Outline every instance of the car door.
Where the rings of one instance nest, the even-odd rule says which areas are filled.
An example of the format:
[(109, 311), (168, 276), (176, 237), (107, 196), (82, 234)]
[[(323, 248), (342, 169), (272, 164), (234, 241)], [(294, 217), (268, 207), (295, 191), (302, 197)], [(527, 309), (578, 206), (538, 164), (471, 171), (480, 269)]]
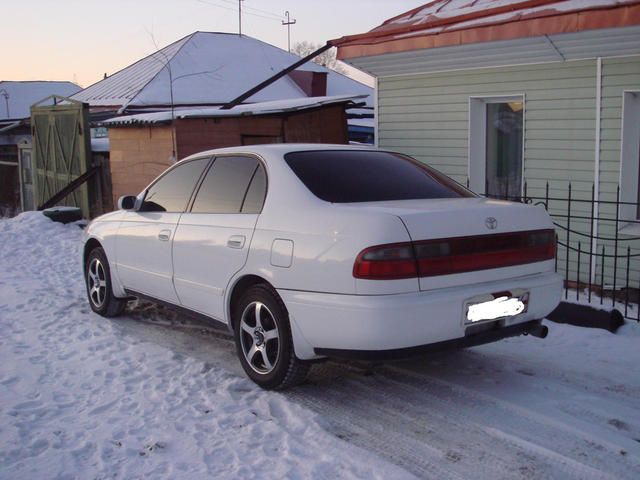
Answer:
[(230, 278), (243, 267), (246, 261), (254, 229), (266, 195), (267, 181), (265, 168), (256, 157), (234, 155), (216, 157), (205, 176), (192, 202), (191, 209), (180, 218), (173, 243), (174, 285), (183, 306), (224, 321), (224, 294)]
[(125, 214), (119, 228), (116, 243), (117, 268), (118, 274), (125, 288), (140, 293), (175, 304), (179, 304), (172, 280), (173, 271), (171, 253), (171, 244), (179, 218), (185, 210), (196, 186), (211, 158), (203, 158), (180, 163), (160, 176), (146, 191), (138, 211), (130, 211)]

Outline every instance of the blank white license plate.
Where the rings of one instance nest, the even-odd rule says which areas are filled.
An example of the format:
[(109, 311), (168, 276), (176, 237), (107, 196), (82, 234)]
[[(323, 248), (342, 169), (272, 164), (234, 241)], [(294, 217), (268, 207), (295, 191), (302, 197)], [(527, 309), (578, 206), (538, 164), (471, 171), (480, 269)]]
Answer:
[(526, 312), (528, 301), (528, 293), (524, 293), (517, 296), (507, 295), (496, 295), (494, 299), (476, 303), (471, 302), (467, 303), (466, 316), (466, 321), (470, 323), (507, 317), (511, 317)]

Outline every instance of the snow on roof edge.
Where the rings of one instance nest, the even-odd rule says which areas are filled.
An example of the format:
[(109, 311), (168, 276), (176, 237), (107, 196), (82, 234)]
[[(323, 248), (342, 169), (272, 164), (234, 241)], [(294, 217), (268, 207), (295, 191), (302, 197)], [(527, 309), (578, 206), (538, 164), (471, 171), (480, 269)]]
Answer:
[[(223, 110), (219, 107), (196, 108), (175, 110), (173, 114), (173, 119), (200, 118), (234, 117), (271, 114), (310, 109), (332, 104), (349, 102), (369, 96), (361, 93), (360, 95), (345, 95), (299, 98), (270, 101), (239, 105), (229, 110)], [(120, 126), (144, 124), (153, 124), (169, 122), (172, 118), (171, 110), (158, 112), (138, 114), (112, 118), (101, 122), (106, 126)]]

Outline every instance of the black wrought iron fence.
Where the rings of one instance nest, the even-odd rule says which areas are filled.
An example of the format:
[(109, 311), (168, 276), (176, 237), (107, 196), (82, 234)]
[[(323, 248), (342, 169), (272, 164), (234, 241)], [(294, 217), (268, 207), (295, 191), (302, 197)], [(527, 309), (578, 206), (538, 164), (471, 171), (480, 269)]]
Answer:
[[(571, 183), (560, 189), (556, 183), (552, 189), (547, 181), (535, 188), (537, 195), (532, 195), (525, 182), (522, 196), (517, 197), (495, 194), (480, 194), (483, 196), (544, 206), (551, 216), (555, 225), (558, 249), (556, 257), (556, 271), (564, 276), (565, 283), (564, 300), (586, 301), (615, 308), (623, 312), (626, 318), (640, 321), (640, 236), (633, 236), (634, 225), (639, 227), (636, 231), (640, 232), (639, 203), (620, 201), (620, 187), (616, 187), (615, 198), (597, 197), (594, 184), (585, 191), (584, 187), (576, 193)], [(621, 208), (628, 208), (634, 213), (633, 218), (621, 218)]]

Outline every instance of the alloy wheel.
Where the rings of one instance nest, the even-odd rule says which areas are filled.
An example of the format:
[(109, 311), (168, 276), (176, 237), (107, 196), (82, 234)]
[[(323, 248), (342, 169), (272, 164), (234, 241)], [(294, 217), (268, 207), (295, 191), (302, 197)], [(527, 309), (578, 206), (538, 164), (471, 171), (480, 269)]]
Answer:
[(245, 359), (251, 368), (257, 373), (265, 375), (272, 372), (278, 361), (280, 353), (280, 338), (278, 328), (272, 313), (264, 303), (258, 301), (254, 301), (247, 305), (242, 314), (240, 324), (240, 340), (243, 354)]
[(106, 298), (106, 294), (107, 284), (104, 266), (98, 258), (93, 258), (90, 263), (87, 274), (87, 278), (90, 300), (96, 308), (100, 308), (104, 305)]

